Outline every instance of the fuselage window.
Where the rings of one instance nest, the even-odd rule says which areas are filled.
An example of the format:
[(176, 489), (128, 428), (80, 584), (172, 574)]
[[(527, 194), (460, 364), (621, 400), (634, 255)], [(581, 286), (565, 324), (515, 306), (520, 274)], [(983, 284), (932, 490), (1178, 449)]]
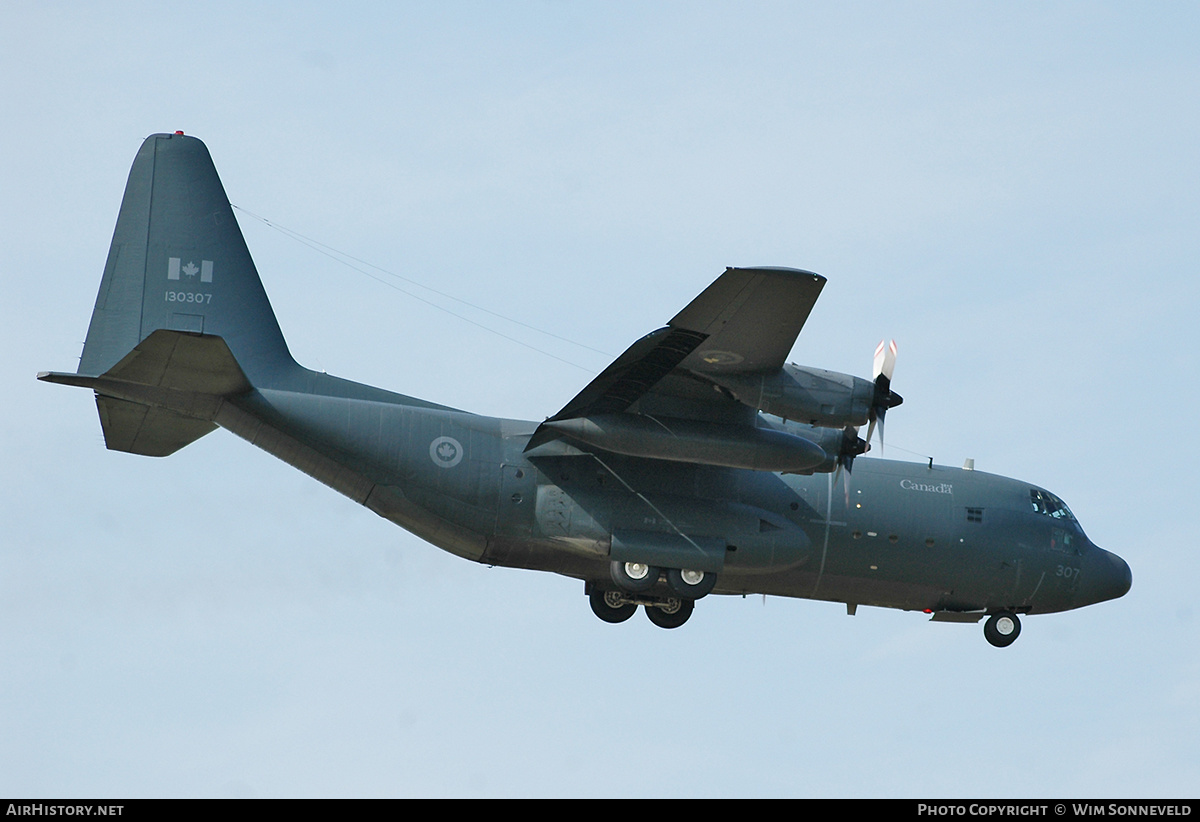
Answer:
[(1052, 528), (1050, 549), (1066, 553), (1078, 553), (1073, 536), (1070, 531), (1059, 527)]

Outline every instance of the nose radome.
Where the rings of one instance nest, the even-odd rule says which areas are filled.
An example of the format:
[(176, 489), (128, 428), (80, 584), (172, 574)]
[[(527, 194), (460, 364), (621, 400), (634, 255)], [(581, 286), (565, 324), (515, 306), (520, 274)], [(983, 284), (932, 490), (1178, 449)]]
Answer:
[(1132, 581), (1132, 575), (1130, 567), (1121, 557), (1111, 553), (1107, 554), (1118, 568), (1119, 584), (1119, 592), (1115, 595), (1118, 597), (1123, 596), (1131, 589)]
[(1094, 603), (1122, 597), (1130, 590), (1132, 582), (1131, 570), (1126, 562), (1117, 555), (1096, 547), (1089, 582), (1086, 586), (1089, 602)]

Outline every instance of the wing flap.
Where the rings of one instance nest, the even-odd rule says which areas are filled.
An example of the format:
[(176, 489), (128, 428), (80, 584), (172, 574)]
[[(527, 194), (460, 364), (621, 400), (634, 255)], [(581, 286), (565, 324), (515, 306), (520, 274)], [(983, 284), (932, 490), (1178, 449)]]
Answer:
[(673, 370), (704, 341), (704, 335), (684, 329), (673, 329), (668, 327), (655, 331), (636, 342), (550, 420), (558, 420), (587, 415), (623, 412)]
[[(623, 412), (677, 367), (704, 340), (704, 335), (684, 329), (674, 329), (667, 327), (653, 332), (638, 340), (587, 386), (559, 412), (547, 420), (551, 422), (599, 414), (613, 414)], [(559, 436), (559, 433), (541, 425), (534, 434), (525, 450), (529, 451)]]

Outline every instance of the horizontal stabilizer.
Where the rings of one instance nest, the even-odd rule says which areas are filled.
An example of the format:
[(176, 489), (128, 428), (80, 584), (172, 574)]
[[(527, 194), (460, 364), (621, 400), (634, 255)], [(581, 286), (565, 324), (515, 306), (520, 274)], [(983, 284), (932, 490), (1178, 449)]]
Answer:
[(108, 371), (97, 377), (67, 373), (43, 372), (37, 377), (44, 381), (90, 388), (94, 390), (106, 444), (109, 449), (150, 456), (166, 456), (215, 429), (214, 419), (224, 397), (240, 394), (250, 390), (251, 386), (224, 341), (220, 337), (202, 336), (173, 331), (159, 330), (152, 333)]
[(190, 392), (220, 396), (242, 393), (250, 389), (250, 384), (224, 341), (216, 336), (201, 336), (174, 331), (156, 330), (102, 376), (110, 379), (170, 390)]
[(169, 410), (98, 395), (96, 401), (107, 449), (148, 456), (168, 456), (218, 427), (214, 423), (185, 416)]

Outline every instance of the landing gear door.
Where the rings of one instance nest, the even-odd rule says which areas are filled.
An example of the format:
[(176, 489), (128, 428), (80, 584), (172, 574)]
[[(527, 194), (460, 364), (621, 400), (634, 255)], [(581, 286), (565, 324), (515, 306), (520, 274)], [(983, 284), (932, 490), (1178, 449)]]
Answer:
[(643, 563), (662, 568), (683, 568), (714, 573), (720, 573), (724, 565), (726, 546), (724, 538), (710, 537), (689, 537), (681, 534), (627, 530), (615, 530), (612, 535), (611, 558), (618, 561)]

